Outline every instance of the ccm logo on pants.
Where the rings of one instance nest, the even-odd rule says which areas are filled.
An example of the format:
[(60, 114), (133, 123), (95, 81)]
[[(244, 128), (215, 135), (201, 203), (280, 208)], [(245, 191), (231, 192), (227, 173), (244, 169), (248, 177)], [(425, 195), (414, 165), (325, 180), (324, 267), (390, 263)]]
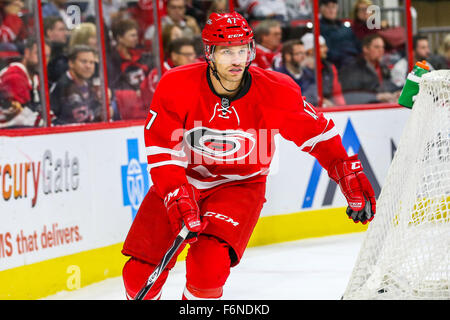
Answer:
[(233, 219), (229, 217), (222, 214), (215, 213), (213, 212), (207, 211), (204, 215), (204, 217), (214, 217), (220, 220), (224, 220), (226, 222), (230, 223), (235, 227), (239, 225), (239, 222), (234, 221)]

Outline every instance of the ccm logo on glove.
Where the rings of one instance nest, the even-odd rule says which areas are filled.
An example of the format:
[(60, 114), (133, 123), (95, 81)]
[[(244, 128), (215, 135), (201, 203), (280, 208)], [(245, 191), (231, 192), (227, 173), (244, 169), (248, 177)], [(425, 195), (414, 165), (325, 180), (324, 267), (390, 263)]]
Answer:
[(164, 203), (167, 208), (167, 204), (171, 199), (172, 197), (176, 197), (177, 196), (180, 189), (179, 188), (173, 191), (174, 192), (169, 192), (165, 198)]
[(365, 224), (373, 219), (376, 211), (376, 202), (373, 189), (363, 170), (362, 166), (356, 155), (343, 159), (339, 159), (337, 160), (329, 166), (328, 171), (329, 177), (339, 185), (341, 190), (347, 201), (348, 205), (346, 212), (350, 219), (352, 219), (355, 223), (359, 222)]
[(199, 198), (199, 193), (191, 184), (183, 184), (178, 188), (170, 192), (168, 192), (164, 199), (164, 203), (167, 209), (168, 217), (173, 233), (176, 234), (180, 231), (183, 223), (194, 236), (191, 238), (187, 238), (188, 242), (195, 242), (197, 239), (197, 234), (203, 231), (207, 223), (202, 223), (200, 215), (200, 211), (197, 202)]
[(356, 161), (358, 162), (353, 162), (351, 166), (352, 171), (353, 170), (362, 169), (362, 167), (360, 161)]

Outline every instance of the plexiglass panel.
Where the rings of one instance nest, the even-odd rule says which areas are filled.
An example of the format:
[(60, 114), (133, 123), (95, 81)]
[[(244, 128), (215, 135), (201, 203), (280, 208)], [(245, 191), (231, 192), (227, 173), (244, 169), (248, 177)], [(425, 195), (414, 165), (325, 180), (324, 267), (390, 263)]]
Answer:
[(101, 72), (102, 55), (98, 40), (99, 31), (95, 20), (98, 15), (95, 0), (87, 0), (83, 1), (42, 1), (42, 8), (43, 32), (46, 42), (51, 46), (51, 54), (47, 66), (47, 76), (51, 114), (51, 121), (53, 125), (79, 124), (106, 121), (106, 114), (104, 96), (104, 83)]
[[(39, 38), (37, 1), (27, 0), (5, 0), (0, 2), (0, 129), (25, 128), (46, 126), (45, 98), (42, 96), (40, 71), (42, 66), (41, 49)], [(45, 51), (48, 56), (50, 48), (45, 45)]]

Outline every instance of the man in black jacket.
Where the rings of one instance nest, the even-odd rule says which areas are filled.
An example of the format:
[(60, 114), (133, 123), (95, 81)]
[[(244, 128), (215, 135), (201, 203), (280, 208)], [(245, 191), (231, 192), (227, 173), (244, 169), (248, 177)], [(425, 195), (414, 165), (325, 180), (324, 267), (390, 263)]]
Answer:
[(382, 37), (376, 34), (365, 36), (362, 43), (362, 56), (355, 61), (339, 71), (339, 77), (344, 95), (347, 104), (355, 104), (378, 103), (383, 102), (388, 103), (392, 103), (396, 102), (400, 93), (400, 89), (391, 82), (390, 77), (390, 70), (385, 66), (381, 64), (381, 60), (384, 54), (384, 41)]
[(51, 47), (51, 55), (47, 67), (47, 75), (49, 83), (51, 84), (55, 83), (62, 74), (67, 71), (68, 67), (67, 57), (65, 53), (68, 37), (68, 31), (64, 21), (61, 17), (50, 16), (44, 19), (44, 32), (46, 40), (48, 41)]
[(68, 56), (68, 60), (69, 70), (62, 75), (50, 90), (50, 101), (51, 109), (56, 118), (53, 121), (54, 124), (82, 123), (100, 121), (101, 111), (101, 100), (99, 92), (92, 84), (91, 79), (95, 71), (95, 50), (85, 45), (75, 45), (72, 49)]
[(338, 0), (319, 0), (321, 17), (320, 22), (320, 33), (325, 38), (328, 48), (329, 48), (327, 60), (333, 63), (338, 69), (352, 62), (361, 51), (361, 50), (358, 40), (350, 27), (347, 27), (338, 17)]

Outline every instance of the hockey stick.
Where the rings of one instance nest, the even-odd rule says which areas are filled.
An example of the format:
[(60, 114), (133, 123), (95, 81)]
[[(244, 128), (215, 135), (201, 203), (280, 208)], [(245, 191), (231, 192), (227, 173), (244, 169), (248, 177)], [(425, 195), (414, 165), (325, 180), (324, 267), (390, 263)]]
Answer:
[(187, 227), (183, 224), (181, 230), (173, 242), (171, 246), (167, 251), (160, 262), (152, 273), (148, 278), (145, 285), (141, 289), (134, 298), (134, 300), (142, 300), (157, 280), (162, 272), (165, 268), (174, 255), (178, 250), (186, 238), (191, 235), (191, 234)]

